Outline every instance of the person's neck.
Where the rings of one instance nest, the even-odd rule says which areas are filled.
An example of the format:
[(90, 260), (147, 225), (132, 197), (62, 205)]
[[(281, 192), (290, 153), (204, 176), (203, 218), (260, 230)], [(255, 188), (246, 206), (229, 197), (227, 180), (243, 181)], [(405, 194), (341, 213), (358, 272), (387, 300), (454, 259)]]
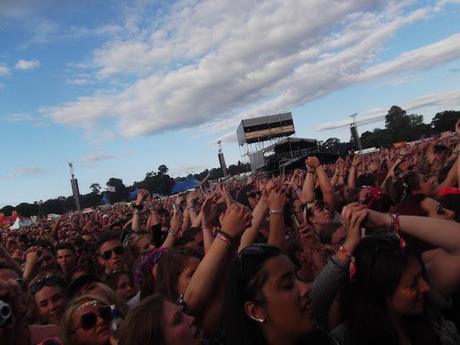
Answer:
[(402, 345), (411, 345), (411, 343), (405, 332), (403, 323), (403, 319), (400, 313), (391, 313), (390, 315), (390, 319), (398, 335), (399, 344)]
[(266, 329), (264, 333), (265, 333), (266, 339), (268, 345), (295, 345), (296, 342), (291, 338), (289, 334), (280, 333), (275, 330), (268, 330)]

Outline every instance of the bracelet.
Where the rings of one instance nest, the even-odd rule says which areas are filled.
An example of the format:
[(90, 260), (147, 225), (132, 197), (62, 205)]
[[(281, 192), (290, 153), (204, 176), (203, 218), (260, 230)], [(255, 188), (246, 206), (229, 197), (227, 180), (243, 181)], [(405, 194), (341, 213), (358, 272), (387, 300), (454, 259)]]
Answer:
[(315, 170), (311, 171), (313, 170), (307, 170), (307, 174), (315, 174)]
[(217, 238), (224, 242), (230, 246), (232, 245), (232, 242), (220, 232), (217, 232), (216, 237)]
[(168, 232), (168, 236), (175, 237), (177, 236), (176, 232), (174, 230), (170, 229)]
[(278, 214), (283, 214), (283, 209), (279, 208), (275, 209), (270, 209), (269, 211), (269, 215)]
[(346, 248), (342, 245), (341, 247), (340, 245), (338, 252), (342, 253), (343, 254), (349, 259), (353, 258), (352, 257), (352, 252)]
[(221, 231), (223, 230), (219, 230), (217, 231), (216, 232), (216, 237), (218, 237), (222, 239), (223, 240), (221, 237), (225, 238), (226, 241), (228, 241), (228, 243), (233, 244), (235, 242), (235, 238), (234, 238), (230, 235), (228, 233)]
[(390, 214), (391, 218), (391, 223), (390, 228), (393, 232), (395, 235), (399, 236), (400, 227), (399, 214)]

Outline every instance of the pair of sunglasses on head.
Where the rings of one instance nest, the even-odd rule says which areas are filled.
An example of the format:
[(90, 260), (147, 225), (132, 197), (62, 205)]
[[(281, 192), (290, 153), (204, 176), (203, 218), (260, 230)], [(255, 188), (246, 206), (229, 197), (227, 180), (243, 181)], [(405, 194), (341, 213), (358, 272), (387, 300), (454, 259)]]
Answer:
[(111, 249), (103, 252), (101, 255), (102, 259), (107, 260), (108, 260), (111, 258), (113, 253), (117, 255), (122, 255), (124, 250), (122, 246), (118, 246), (116, 247)]
[(48, 286), (54, 286), (58, 285), (59, 286), (64, 287), (65, 284), (63, 279), (59, 276), (55, 275), (49, 275), (45, 277), (30, 285), (30, 289), (29, 287), (31, 293), (34, 294), (42, 289), (43, 287)]

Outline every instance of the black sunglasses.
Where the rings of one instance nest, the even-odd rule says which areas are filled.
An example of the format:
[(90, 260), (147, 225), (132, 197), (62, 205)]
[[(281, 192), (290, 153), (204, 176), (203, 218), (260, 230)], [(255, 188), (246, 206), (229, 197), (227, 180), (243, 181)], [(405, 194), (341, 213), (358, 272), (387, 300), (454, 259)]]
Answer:
[(123, 248), (122, 246), (118, 246), (110, 250), (108, 250), (106, 251), (101, 254), (102, 259), (107, 260), (108, 260), (112, 257), (112, 253), (116, 254), (117, 255), (122, 255), (123, 253)]
[(107, 306), (98, 307), (96, 312), (90, 312), (83, 314), (80, 318), (80, 325), (69, 334), (73, 334), (80, 328), (85, 330), (89, 330), (94, 328), (97, 322), (98, 315), (103, 321), (107, 322), (111, 322), (113, 318), (112, 314), (111, 305), (105, 305)]
[(34, 294), (39, 291), (45, 286), (56, 286), (54, 285), (64, 286), (64, 283), (60, 276), (54, 275), (50, 275), (34, 283), (30, 286), (30, 291), (33, 295)]
[(261, 196), (261, 192), (257, 191), (253, 192), (247, 193), (247, 197), (252, 198), (256, 198)]

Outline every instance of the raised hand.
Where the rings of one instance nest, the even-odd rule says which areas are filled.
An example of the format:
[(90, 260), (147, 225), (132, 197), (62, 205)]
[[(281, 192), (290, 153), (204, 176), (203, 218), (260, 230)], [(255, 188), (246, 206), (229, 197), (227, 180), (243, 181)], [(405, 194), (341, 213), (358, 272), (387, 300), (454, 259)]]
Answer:
[(315, 156), (310, 156), (306, 158), (305, 163), (306, 166), (308, 170), (315, 170), (320, 166), (320, 162), (318, 158)]
[(233, 203), (233, 200), (230, 194), (224, 184), (219, 184), (217, 188), (218, 188), (218, 191), (228, 207)]
[(203, 203), (201, 207), (202, 227), (205, 228), (209, 228), (209, 225), (210, 227), (212, 221), (211, 212), (213, 202), (213, 198), (211, 197), (207, 197)]
[(356, 167), (362, 163), (363, 157), (361, 155), (357, 154), (353, 157), (352, 164), (353, 165), (351, 166)]
[(336, 162), (336, 167), (338, 172), (342, 173), (344, 172), (346, 163), (344, 159), (340, 157), (339, 157), (337, 161)]
[(135, 203), (137, 205), (141, 205), (150, 195), (148, 191), (144, 189), (140, 189), (138, 192)]
[(223, 215), (220, 220), (221, 224), (221, 230), (232, 237), (235, 238), (241, 234), (246, 228), (250, 227), (252, 218), (251, 214), (247, 208), (239, 204), (234, 203), (229, 206), (226, 211)]
[(287, 198), (285, 190), (281, 186), (277, 186), (271, 190), (269, 196), (268, 194), (267, 203), (269, 208), (272, 209), (283, 209), (287, 201)]
[(344, 245), (346, 244), (347, 250), (354, 250), (361, 238), (361, 231), (360, 233), (361, 225), (367, 216), (367, 210), (364, 206), (357, 203), (351, 203), (343, 208), (342, 213), (342, 218), (343, 224), (347, 230), (347, 236)]

